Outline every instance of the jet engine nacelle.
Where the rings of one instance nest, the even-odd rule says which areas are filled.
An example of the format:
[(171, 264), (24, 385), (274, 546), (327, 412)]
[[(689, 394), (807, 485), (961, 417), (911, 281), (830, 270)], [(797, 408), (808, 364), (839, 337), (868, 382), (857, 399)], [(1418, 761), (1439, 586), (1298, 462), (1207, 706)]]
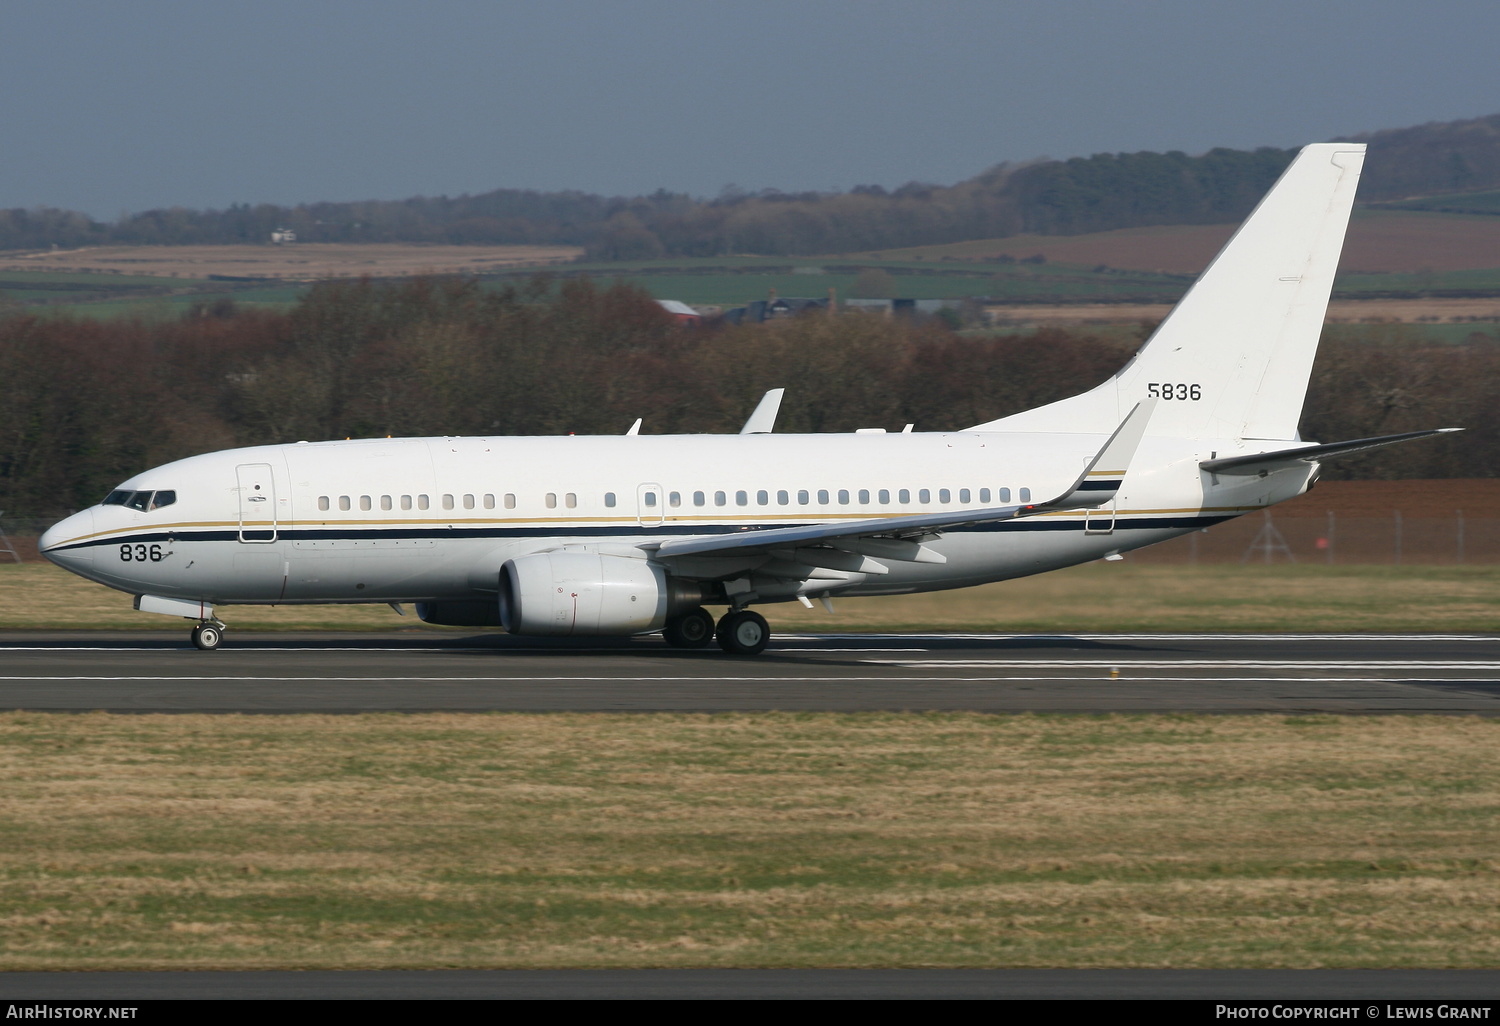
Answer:
[(507, 561), (501, 569), (499, 610), (502, 624), (509, 633), (553, 636), (626, 635), (650, 632), (662, 628), (670, 613), (701, 600), (698, 586), (670, 580), (662, 568), (643, 559), (592, 552), (559, 551), (534, 554)]

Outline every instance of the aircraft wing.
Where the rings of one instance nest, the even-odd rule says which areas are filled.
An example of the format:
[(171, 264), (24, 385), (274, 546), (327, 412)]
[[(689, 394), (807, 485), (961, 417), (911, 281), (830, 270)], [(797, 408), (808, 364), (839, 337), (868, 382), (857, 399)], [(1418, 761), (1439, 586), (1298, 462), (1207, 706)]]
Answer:
[(1287, 467), (1298, 461), (1313, 462), (1369, 450), (1411, 440), (1459, 431), (1463, 428), (1441, 428), (1346, 441), (1257, 454), (1204, 461), (1199, 464), (1201, 468), (1215, 474), (1228, 475), (1254, 475)]
[(675, 539), (663, 542), (654, 553), (662, 561), (685, 556), (716, 557), (764, 554), (795, 557), (796, 562), (809, 566), (868, 573), (889, 572), (870, 556), (901, 561), (943, 563), (946, 558), (916, 541), (961, 526), (1026, 517), (1057, 510), (1087, 508), (1103, 505), (1115, 498), (1158, 400), (1152, 398), (1137, 404), (1071, 487), (1047, 502), (827, 523), (785, 528), (750, 528), (729, 534)]

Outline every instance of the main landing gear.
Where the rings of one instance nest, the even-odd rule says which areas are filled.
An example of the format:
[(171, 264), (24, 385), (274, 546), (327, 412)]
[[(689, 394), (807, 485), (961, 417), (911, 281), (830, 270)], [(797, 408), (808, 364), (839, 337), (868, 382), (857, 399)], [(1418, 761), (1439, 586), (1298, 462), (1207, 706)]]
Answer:
[(720, 620), (715, 633), (715, 639), (720, 648), (726, 653), (740, 655), (758, 655), (765, 649), (770, 637), (770, 631), (766, 620), (759, 614), (749, 610), (732, 611)]
[(210, 621), (205, 621), (197, 624), (192, 628), (191, 639), (194, 646), (198, 649), (204, 651), (213, 651), (219, 648), (223, 639), (223, 625), (219, 623)]
[(668, 621), (663, 630), (664, 639), (674, 647), (688, 649), (705, 647), (712, 639), (726, 653), (738, 655), (757, 655), (765, 649), (770, 637), (769, 625), (760, 614), (747, 610), (730, 611), (716, 625), (712, 616), (700, 606)]

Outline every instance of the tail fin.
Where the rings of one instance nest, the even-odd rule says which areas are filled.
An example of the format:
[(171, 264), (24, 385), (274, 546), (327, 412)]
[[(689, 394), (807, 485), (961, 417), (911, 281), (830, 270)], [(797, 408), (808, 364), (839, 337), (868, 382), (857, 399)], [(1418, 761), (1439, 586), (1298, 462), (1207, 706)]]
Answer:
[(1258, 206), (1132, 360), (1110, 380), (1089, 392), (969, 429), (1108, 433), (1119, 424), (1125, 411), (1154, 394), (1163, 400), (1151, 423), (1151, 435), (1169, 437), (1296, 439), (1297, 427), (1364, 156), (1363, 144), (1331, 143), (1305, 146)]

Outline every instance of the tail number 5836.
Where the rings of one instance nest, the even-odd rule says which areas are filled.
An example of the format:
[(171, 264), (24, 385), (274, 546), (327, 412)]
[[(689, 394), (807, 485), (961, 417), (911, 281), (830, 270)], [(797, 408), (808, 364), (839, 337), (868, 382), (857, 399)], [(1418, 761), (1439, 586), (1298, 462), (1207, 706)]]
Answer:
[(1202, 393), (1200, 384), (1176, 383), (1147, 383), (1147, 389), (1148, 395), (1158, 397), (1164, 400), (1181, 401), (1196, 401), (1201, 399)]

